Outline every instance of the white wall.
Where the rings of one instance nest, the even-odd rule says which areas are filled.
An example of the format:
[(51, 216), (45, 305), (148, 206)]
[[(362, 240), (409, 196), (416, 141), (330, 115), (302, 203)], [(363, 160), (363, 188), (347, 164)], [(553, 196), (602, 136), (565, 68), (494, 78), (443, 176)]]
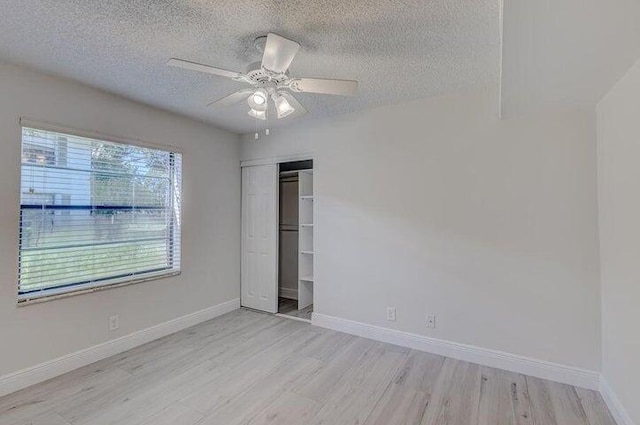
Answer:
[(501, 0), (503, 8), (502, 19), (503, 26), (501, 76), (501, 104), (503, 116), (511, 116), (551, 106), (594, 105), (626, 71), (633, 64), (640, 53), (640, 3), (636, 0)]
[[(272, 135), (254, 142), (251, 135), (244, 137), (241, 158), (250, 159), (314, 151), (316, 265), (315, 270), (315, 310), (319, 313), (594, 370), (600, 370), (600, 324), (595, 145), (595, 110), (549, 110), (546, 114), (501, 121), (497, 118), (497, 90), (427, 99), (344, 116), (332, 120), (273, 130)], [(385, 321), (386, 306), (397, 306), (397, 322)], [(426, 329), (426, 315), (437, 314), (437, 329)]]
[(640, 310), (637, 306), (640, 302), (640, 98), (640, 62), (637, 62), (625, 76), (605, 97), (598, 105), (598, 169), (600, 225), (603, 343), (603, 376), (635, 423), (640, 424), (640, 362)]
[[(78, 84), (9, 65), (0, 64), (0, 282), (0, 376), (72, 352), (121, 336), (239, 297), (240, 181), (238, 136), (211, 127), (194, 121), (134, 103)], [(20, 166), (20, 137), (19, 116), (113, 135), (178, 146), (183, 150), (183, 271), (180, 276), (23, 307), (16, 307), (18, 249)], [(108, 333), (108, 316), (115, 313), (120, 315), (120, 330)]]

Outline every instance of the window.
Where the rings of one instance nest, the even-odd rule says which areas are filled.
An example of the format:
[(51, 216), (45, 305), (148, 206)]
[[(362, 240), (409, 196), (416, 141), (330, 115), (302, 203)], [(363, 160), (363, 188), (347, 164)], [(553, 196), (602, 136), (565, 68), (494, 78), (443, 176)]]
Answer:
[(21, 195), (19, 277), (19, 301), (147, 279), (179, 273), (180, 263), (181, 155), (178, 153), (23, 127), (22, 132)]
[(22, 163), (28, 163), (46, 165), (55, 165), (56, 161), (55, 149), (49, 146), (41, 145), (30, 143), (23, 142), (22, 151)]

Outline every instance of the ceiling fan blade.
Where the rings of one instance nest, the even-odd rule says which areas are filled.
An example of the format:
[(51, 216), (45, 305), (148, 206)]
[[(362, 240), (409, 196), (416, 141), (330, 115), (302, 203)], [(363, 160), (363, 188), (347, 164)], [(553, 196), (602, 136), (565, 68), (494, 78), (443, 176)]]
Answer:
[(289, 67), (292, 61), (299, 50), (300, 46), (297, 42), (290, 40), (273, 33), (268, 33), (266, 44), (265, 44), (262, 62), (262, 67), (268, 70), (278, 73), (285, 73)]
[(278, 93), (283, 96), (295, 110), (294, 112), (290, 114), (287, 118), (294, 118), (307, 113), (308, 112), (293, 95), (287, 92), (283, 91)]
[(241, 77), (241, 74), (236, 72), (230, 71), (223, 69), (197, 63), (180, 59), (172, 58), (167, 63), (168, 66), (176, 67), (194, 71), (206, 73), (220, 76), (230, 78), (236, 78)]
[(235, 103), (239, 102), (249, 97), (256, 89), (243, 89), (238, 91), (227, 96), (210, 103), (208, 106), (228, 106)]
[(291, 90), (299, 92), (336, 95), (349, 96), (355, 96), (358, 86), (358, 81), (347, 80), (319, 79), (315, 78), (295, 78), (291, 84)]

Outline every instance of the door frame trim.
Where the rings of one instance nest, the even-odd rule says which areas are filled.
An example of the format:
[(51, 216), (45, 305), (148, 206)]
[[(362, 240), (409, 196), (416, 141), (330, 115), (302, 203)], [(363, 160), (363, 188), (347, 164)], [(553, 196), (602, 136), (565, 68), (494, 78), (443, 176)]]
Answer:
[(247, 160), (240, 161), (240, 167), (244, 167), (261, 165), (278, 164), (289, 162), (301, 161), (306, 160), (314, 160), (313, 153), (306, 153), (304, 154), (296, 154), (279, 156)]

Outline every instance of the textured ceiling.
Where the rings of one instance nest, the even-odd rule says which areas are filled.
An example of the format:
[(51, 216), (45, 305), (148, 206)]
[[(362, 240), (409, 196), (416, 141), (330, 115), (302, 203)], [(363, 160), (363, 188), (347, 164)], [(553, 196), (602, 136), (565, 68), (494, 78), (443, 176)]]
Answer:
[(244, 103), (224, 109), (207, 108), (205, 104), (245, 86), (227, 79), (166, 67), (166, 60), (175, 57), (240, 71), (261, 57), (251, 46), (256, 36), (274, 32), (300, 42), (302, 46), (290, 69), (291, 76), (354, 79), (360, 80), (360, 90), (356, 98), (303, 94), (296, 96), (311, 113), (296, 120), (310, 119), (423, 97), (498, 83), (500, 65), (499, 0), (328, 0), (324, 1), (226, 0), (2, 0), (0, 6), (0, 59), (30, 66), (79, 81), (142, 102), (209, 122), (219, 127), (240, 133), (253, 131), (255, 122), (245, 114), (248, 108)]

